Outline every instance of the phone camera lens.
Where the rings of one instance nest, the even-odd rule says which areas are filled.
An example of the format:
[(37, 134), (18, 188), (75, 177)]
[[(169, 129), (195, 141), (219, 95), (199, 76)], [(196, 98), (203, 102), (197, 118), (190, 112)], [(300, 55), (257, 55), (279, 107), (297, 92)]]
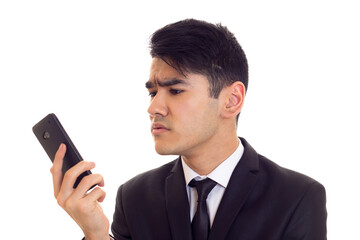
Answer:
[(50, 133), (47, 131), (45, 131), (43, 135), (43, 138), (46, 140), (50, 139)]

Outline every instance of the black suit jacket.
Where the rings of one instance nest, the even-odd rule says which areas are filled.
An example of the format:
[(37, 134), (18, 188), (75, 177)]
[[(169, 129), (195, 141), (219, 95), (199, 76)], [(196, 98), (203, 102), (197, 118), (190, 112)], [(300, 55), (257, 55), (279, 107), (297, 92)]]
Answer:
[[(281, 167), (257, 153), (245, 140), (241, 139), (244, 149), (243, 156), (233, 172), (218, 209), (209, 236), (209, 240), (235, 239), (246, 240), (291, 240), (295, 239), (318, 240), (326, 239), (326, 221), (327, 217), (325, 191), (323, 186), (309, 177)], [(183, 171), (180, 158), (161, 167), (139, 175), (119, 187), (112, 227), (112, 231), (116, 239), (159, 240), (173, 239), (178, 240), (191, 240), (191, 230), (188, 199)]]

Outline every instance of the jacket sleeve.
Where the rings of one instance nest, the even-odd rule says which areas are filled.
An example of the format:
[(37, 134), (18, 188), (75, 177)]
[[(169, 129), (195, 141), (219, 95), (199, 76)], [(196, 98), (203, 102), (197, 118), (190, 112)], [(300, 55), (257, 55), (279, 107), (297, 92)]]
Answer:
[(307, 189), (300, 200), (291, 218), (285, 231), (283, 240), (327, 240), (327, 235), (326, 221), (327, 217), (326, 204), (326, 197), (325, 188), (321, 184), (317, 182), (313, 182)]
[(132, 239), (131, 236), (126, 219), (126, 218), (122, 203), (122, 190), (123, 192), (122, 186), (120, 186), (117, 193), (115, 211), (113, 217), (113, 222), (111, 226), (111, 230), (115, 239), (118, 240), (128, 240)]

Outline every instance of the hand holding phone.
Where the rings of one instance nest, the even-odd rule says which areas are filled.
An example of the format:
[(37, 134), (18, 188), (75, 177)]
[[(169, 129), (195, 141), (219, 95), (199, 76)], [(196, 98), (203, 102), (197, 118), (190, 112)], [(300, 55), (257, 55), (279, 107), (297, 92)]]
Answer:
[[(54, 190), (54, 195), (58, 203), (74, 220), (82, 229), (86, 239), (109, 239), (108, 233), (109, 231), (109, 222), (98, 202), (103, 202), (106, 194), (100, 187), (104, 187), (104, 178), (99, 174), (91, 174), (90, 170), (96, 165), (94, 163), (83, 161), (82, 158), (57, 118), (54, 114), (50, 114), (33, 127), (33, 131), (53, 163), (51, 170), (53, 176)], [(86, 180), (81, 181), (83, 176), (87, 176)], [(90, 191), (88, 190), (97, 185), (99, 186)]]
[[(55, 114), (51, 113), (44, 118), (35, 125), (34, 124), (33, 131), (37, 138), (52, 162), (54, 162), (55, 154), (59, 147), (61, 143), (65, 144), (67, 149), (66, 153), (64, 157), (62, 169), (64, 175), (70, 168), (74, 166), (78, 163), (83, 160), (80, 154), (73, 143), (58, 119)], [(86, 176), (91, 174), (91, 171), (85, 171), (79, 176), (75, 182), (73, 187), (76, 188), (80, 182), (82, 178)]]

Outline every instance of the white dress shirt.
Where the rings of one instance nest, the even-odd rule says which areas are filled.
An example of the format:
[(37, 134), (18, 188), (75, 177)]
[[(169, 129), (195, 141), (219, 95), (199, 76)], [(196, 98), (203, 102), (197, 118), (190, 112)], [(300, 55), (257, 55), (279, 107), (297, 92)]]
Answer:
[(240, 160), (245, 150), (239, 139), (239, 144), (237, 148), (234, 153), (209, 174), (205, 176), (200, 175), (194, 171), (182, 160), (182, 165), (184, 173), (186, 184), (186, 188), (189, 201), (190, 209), (190, 220), (191, 222), (196, 212), (197, 206), (197, 193), (196, 188), (189, 187), (188, 185), (191, 180), (195, 178), (195, 180), (201, 180), (207, 178), (209, 178), (217, 182), (217, 184), (212, 190), (209, 194), (206, 201), (210, 220), (210, 226), (212, 226), (219, 205), (229, 181), (234, 169)]

